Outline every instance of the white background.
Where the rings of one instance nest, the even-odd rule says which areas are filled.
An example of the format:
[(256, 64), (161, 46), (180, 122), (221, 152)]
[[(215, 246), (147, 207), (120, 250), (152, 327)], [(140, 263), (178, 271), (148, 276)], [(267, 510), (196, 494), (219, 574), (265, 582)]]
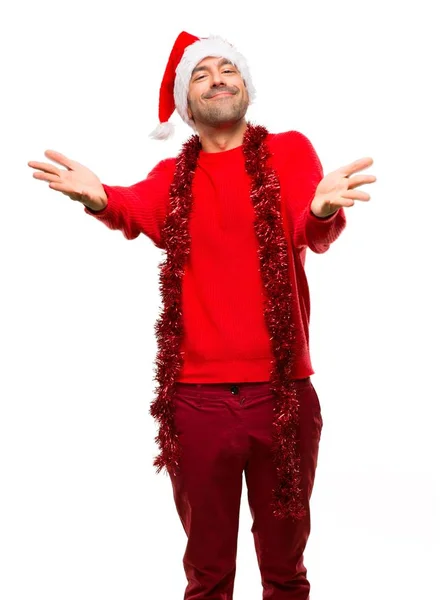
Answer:
[[(28, 160), (45, 160), (44, 150), (55, 149), (91, 168), (105, 184), (126, 186), (142, 180), (160, 159), (175, 155), (191, 132), (176, 114), (177, 136), (166, 144), (147, 137), (156, 124), (159, 86), (173, 41), (182, 29), (203, 37), (216, 32), (231, 41), (247, 58), (259, 97), (247, 117), (274, 132), (295, 129), (310, 137), (326, 173), (357, 159), (371, 155), (377, 182), (363, 187), (373, 199), (346, 209), (348, 227), (325, 255), (307, 255), (307, 270), (312, 294), (311, 345), (315, 386), (321, 401), (324, 426), (312, 505), (312, 531), (305, 557), (314, 600), (422, 600), (446, 600), (447, 470), (446, 419), (446, 258), (447, 155), (446, 32), (439, 2), (283, 2), (250, 5), (242, 2), (86, 2), (66, 3), (44, 0), (11, 3), (1, 9), (1, 193), (0, 562), (0, 596), (5, 600), (99, 600), (181, 600), (186, 584), (182, 561), (187, 541), (174, 505), (169, 477), (154, 470), (156, 424), (147, 411), (154, 394), (155, 322), (159, 313), (158, 266), (165, 255), (142, 235), (131, 242), (84, 213), (82, 206), (33, 178)], [(246, 491), (243, 487), (235, 600), (260, 600), (262, 591), (252, 536)]]

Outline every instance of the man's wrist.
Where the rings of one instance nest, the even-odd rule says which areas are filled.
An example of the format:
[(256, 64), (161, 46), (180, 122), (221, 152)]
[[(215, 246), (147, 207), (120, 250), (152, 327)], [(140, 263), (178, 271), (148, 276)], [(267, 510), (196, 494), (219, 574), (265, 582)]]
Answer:
[(311, 209), (310, 210), (311, 214), (315, 217), (321, 220), (324, 220), (329, 219), (335, 215), (338, 211), (340, 209), (337, 209), (334, 211), (324, 216), (318, 215)]

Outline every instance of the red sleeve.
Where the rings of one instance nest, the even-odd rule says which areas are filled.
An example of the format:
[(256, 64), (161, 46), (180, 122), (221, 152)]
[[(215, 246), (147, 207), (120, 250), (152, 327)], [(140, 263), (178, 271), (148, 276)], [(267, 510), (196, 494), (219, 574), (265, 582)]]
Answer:
[(175, 159), (165, 159), (157, 164), (148, 175), (146, 179), (127, 187), (103, 184), (108, 200), (106, 207), (98, 211), (94, 211), (84, 206), (84, 211), (114, 230), (120, 230), (127, 239), (135, 239), (141, 232), (152, 240), (156, 246), (163, 249), (162, 229), (168, 209), (170, 185), (174, 174)]
[(343, 208), (327, 218), (320, 218), (314, 215), (310, 208), (317, 187), (324, 175), (322, 166), (318, 156), (309, 139), (302, 133), (295, 131), (284, 133), (284, 143), (282, 152), (285, 152), (282, 171), (283, 177), (281, 185), (285, 192), (285, 197), (291, 220), (294, 246), (297, 248), (306, 246), (316, 253), (322, 253), (328, 250), (332, 242), (336, 240), (346, 226), (346, 217)]

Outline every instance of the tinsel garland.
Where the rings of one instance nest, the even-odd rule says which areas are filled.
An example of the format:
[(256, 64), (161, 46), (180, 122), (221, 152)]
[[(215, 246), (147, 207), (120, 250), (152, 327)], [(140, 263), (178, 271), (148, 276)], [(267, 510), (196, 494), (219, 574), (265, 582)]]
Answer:
[[(275, 397), (273, 429), (273, 458), (278, 477), (277, 487), (273, 491), (272, 508), (275, 517), (301, 519), (306, 513), (302, 498), (298, 437), (299, 403), (296, 390), (290, 378), (294, 362), (296, 333), (292, 310), (293, 289), (290, 276), (288, 250), (281, 214), (280, 184), (276, 172), (268, 163), (270, 152), (265, 140), (268, 133), (266, 128), (248, 123), (243, 142), (246, 171), (251, 178), (251, 199), (256, 215), (254, 226), (259, 245), (258, 253), (262, 280), (266, 294), (263, 307), (266, 326), (270, 334), (272, 352), (270, 388)], [(160, 288), (163, 304), (163, 311), (155, 326), (158, 347), (156, 362), (157, 397), (151, 404), (150, 413), (160, 424), (156, 440), (161, 452), (153, 461), (158, 473), (165, 467), (174, 477), (179, 473), (181, 449), (175, 425), (173, 397), (177, 377), (181, 371), (183, 358), (180, 350), (183, 332), (182, 299), (182, 280), (185, 262), (190, 251), (190, 238), (188, 223), (193, 203), (192, 183), (201, 146), (198, 135), (193, 135), (184, 144), (177, 158), (175, 172), (170, 191), (170, 206), (162, 234), (168, 258), (160, 266)]]

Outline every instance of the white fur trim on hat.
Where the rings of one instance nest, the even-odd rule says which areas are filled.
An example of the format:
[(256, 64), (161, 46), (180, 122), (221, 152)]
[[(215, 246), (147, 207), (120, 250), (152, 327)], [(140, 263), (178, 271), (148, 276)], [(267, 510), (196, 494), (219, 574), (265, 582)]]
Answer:
[(188, 125), (194, 129), (194, 122), (189, 119), (187, 110), (188, 106), (187, 99), (191, 75), (192, 71), (200, 61), (209, 56), (226, 58), (234, 64), (239, 70), (247, 88), (250, 104), (254, 101), (255, 95), (255, 91), (248, 66), (244, 57), (237, 51), (235, 47), (219, 36), (211, 36), (208, 38), (200, 39), (187, 47), (176, 69), (176, 76), (174, 86), (174, 98), (176, 107), (181, 117)]
[(149, 135), (149, 137), (159, 140), (166, 140), (173, 136), (175, 129), (174, 124), (170, 122), (165, 122), (159, 124)]

